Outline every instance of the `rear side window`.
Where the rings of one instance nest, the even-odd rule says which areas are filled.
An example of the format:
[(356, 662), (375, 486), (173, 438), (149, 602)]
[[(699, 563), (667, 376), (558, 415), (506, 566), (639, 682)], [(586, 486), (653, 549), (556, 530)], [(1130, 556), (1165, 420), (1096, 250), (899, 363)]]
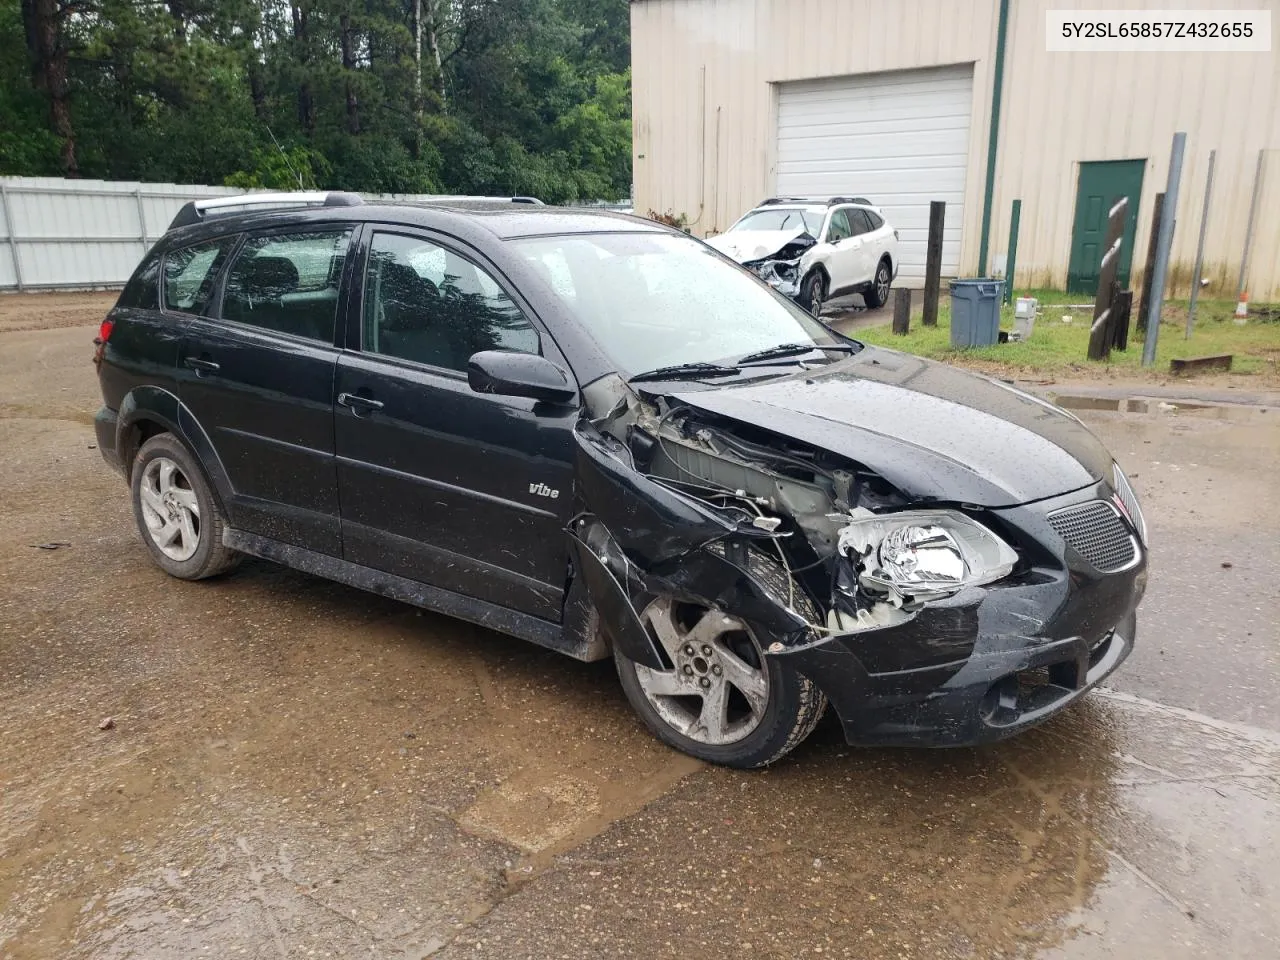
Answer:
[(222, 318), (236, 322), (332, 344), (338, 301), (339, 287), (351, 232), (350, 227), (345, 229), (250, 236), (229, 268), (222, 308)]
[(374, 234), (364, 283), (363, 346), (366, 351), (463, 372), (472, 353), (495, 349), (539, 353), (539, 335), (511, 299), (485, 270), (453, 251), (426, 240), (389, 233)]
[(885, 220), (873, 211), (865, 210), (863, 212), (870, 222), (872, 230), (877, 230), (884, 226)]
[(871, 232), (874, 228), (866, 210), (854, 209), (848, 211), (850, 224), (854, 235), (862, 235)]
[(198, 314), (204, 313), (220, 270), (234, 243), (234, 236), (169, 251), (164, 257), (163, 274), (164, 309), (168, 311)]

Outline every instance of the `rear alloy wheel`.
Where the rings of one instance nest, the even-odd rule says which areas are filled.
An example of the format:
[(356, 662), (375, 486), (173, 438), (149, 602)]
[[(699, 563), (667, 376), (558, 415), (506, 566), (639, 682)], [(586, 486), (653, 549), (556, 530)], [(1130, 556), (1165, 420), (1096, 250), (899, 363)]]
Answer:
[(887, 303), (892, 279), (891, 268), (888, 260), (882, 259), (878, 264), (871, 289), (865, 294), (864, 298), (868, 307), (872, 309), (882, 307)]
[(614, 648), (618, 671), (628, 699), (653, 732), (663, 741), (700, 759), (733, 767), (752, 768), (772, 763), (786, 754), (810, 732), (825, 708), (825, 698), (809, 680), (764, 655), (761, 641), (743, 620), (719, 610), (660, 596), (646, 606), (640, 618), (661, 652), (665, 667), (659, 670), (631, 661)]
[(827, 282), (825, 277), (819, 270), (814, 270), (803, 281), (800, 292), (800, 305), (809, 311), (812, 316), (820, 318), (827, 296)]
[(136, 521), (144, 542), (156, 563), (169, 574), (182, 579), (196, 580), (226, 572), (238, 563), (241, 555), (222, 544), (222, 531), (225, 521), (195, 459), (172, 434), (162, 433), (148, 440), (138, 451), (131, 470), (133, 502)]

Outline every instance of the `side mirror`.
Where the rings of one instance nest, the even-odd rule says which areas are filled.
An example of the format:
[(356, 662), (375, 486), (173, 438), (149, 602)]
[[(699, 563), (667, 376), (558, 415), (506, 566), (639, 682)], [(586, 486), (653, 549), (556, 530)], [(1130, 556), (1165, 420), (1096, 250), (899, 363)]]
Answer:
[(553, 362), (539, 355), (519, 352), (491, 350), (476, 353), (468, 359), (468, 383), (474, 392), (529, 398), (554, 403), (568, 403), (577, 397), (576, 386), (566, 372)]

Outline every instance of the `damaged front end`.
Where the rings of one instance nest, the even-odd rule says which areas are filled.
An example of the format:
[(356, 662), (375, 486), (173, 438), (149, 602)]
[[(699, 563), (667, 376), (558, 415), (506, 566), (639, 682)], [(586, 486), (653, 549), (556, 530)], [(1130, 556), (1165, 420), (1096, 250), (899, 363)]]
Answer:
[[(577, 427), (579, 509), (570, 526), (575, 565), (615, 646), (636, 663), (661, 670), (664, 656), (641, 619), (647, 604), (664, 595), (734, 614), (768, 641), (764, 653), (785, 660), (819, 686), (841, 717), (848, 740), (869, 743), (959, 744), (998, 738), (1048, 715), (1120, 664), (1132, 644), (1132, 614), (1145, 582), (1143, 562), (1123, 578), (1102, 578), (1068, 567), (1046, 546), (1055, 536), (1038, 507), (988, 509), (913, 501), (866, 464), (697, 408), (669, 396), (637, 392), (615, 376), (586, 387), (587, 414)], [(1044, 689), (1027, 696), (1020, 686), (1027, 671), (1043, 673)], [(944, 690), (948, 703), (929, 705)]]
[(816, 238), (807, 233), (801, 233), (770, 254), (743, 262), (743, 265), (784, 296), (794, 298), (799, 295), (801, 283), (806, 272), (805, 257), (817, 243)]

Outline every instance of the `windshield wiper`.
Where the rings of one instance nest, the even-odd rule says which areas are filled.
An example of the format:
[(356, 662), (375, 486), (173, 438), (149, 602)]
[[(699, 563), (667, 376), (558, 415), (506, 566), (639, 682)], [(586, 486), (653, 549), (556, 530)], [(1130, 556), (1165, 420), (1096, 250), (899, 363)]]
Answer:
[(848, 344), (787, 343), (742, 356), (736, 363), (740, 365), (750, 363), (790, 357), (804, 354), (817, 350), (830, 351), (855, 352), (858, 348)]
[(695, 362), (666, 366), (639, 373), (628, 378), (628, 382), (656, 381), (690, 379), (696, 379), (700, 377), (725, 376), (735, 375), (740, 372), (736, 366), (727, 366), (715, 363)]

